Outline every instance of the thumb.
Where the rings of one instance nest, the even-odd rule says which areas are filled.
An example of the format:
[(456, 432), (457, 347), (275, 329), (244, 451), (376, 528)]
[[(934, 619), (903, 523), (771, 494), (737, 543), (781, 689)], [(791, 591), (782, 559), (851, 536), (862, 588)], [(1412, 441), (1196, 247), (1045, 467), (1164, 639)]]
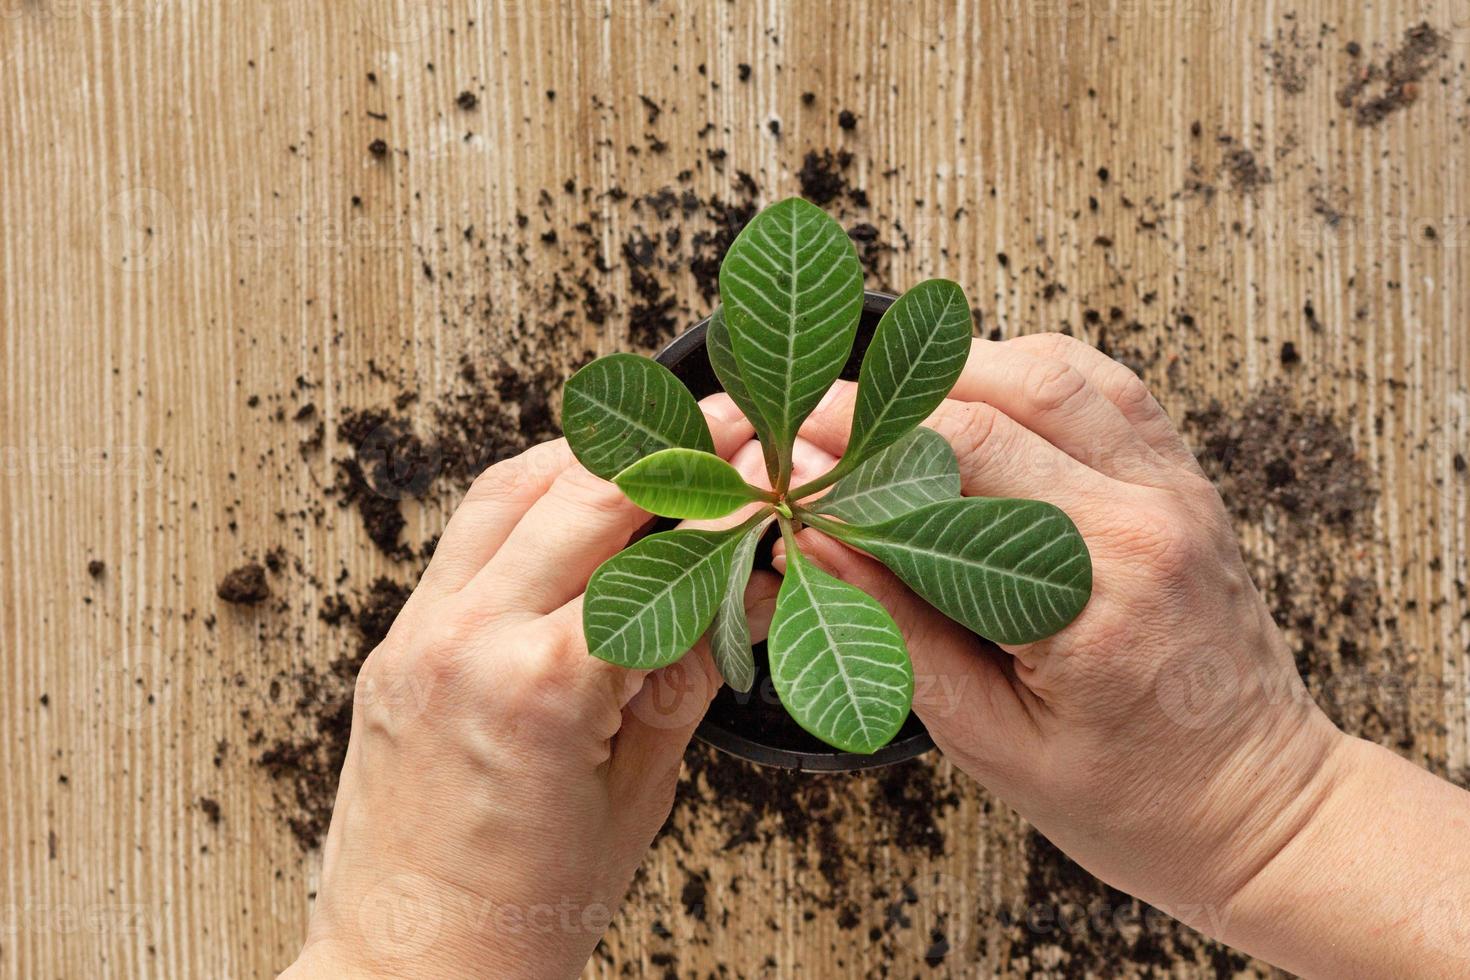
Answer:
[[(1033, 749), (1040, 734), (1031, 718), (1040, 705), (1031, 692), (1015, 679), (1008, 654), (943, 615), (911, 591), (882, 564), (814, 530), (806, 528), (796, 538), (804, 556), (833, 574), (868, 593), (888, 610), (903, 634), (913, 663), (915, 683), (913, 707), (942, 751), (973, 776), (987, 782), (982, 773), (1019, 764)], [(784, 568), (784, 553), (773, 561), (778, 568)]]
[[(702, 639), (688, 654), (675, 663), (650, 672), (622, 711), (622, 723), (613, 745), (608, 774), (610, 795), (626, 818), (629, 833), (650, 841), (669, 814), (684, 753), (692, 736), (724, 681), (713, 661), (707, 641)], [(754, 637), (762, 636), (780, 579), (759, 572), (752, 576), (745, 598)]]

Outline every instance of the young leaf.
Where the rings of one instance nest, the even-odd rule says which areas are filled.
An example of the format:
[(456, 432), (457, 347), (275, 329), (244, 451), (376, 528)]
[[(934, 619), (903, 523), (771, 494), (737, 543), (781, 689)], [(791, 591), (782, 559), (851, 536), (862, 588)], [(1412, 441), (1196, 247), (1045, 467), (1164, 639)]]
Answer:
[(801, 727), (829, 744), (845, 751), (868, 754), (888, 743), (909, 715), (914, 683), (912, 667), (902, 635), (884, 607), (862, 591), (823, 572), (802, 557), (787, 534), (787, 570), (778, 596), (768, 646), (773, 682), (784, 706)]
[(584, 597), (583, 628), (591, 655), (629, 668), (652, 669), (674, 662), (687, 652), (710, 625), (729, 574), (731, 553), (747, 529), (744, 525), (724, 531), (675, 530), (647, 536), (601, 564), (591, 577)]
[(706, 420), (689, 390), (666, 368), (651, 359), (620, 352), (594, 360), (570, 378), (564, 387), (563, 429), (575, 456), (589, 471), (608, 480), (644, 456), (666, 449), (680, 447), (714, 453), (714, 445)]
[(961, 485), (958, 462), (953, 450), (942, 436), (930, 429), (918, 426), (892, 445), (872, 456), (836, 483), (829, 493), (804, 509), (808, 512), (836, 517), (851, 524), (876, 524), (931, 503), (960, 497)]
[(973, 316), (960, 285), (944, 279), (929, 279), (906, 291), (883, 315), (862, 363), (851, 437), (843, 459), (848, 468), (898, 440), (938, 407), (960, 376), (970, 349)]
[(784, 489), (790, 474), (791, 449), (798, 428), (838, 376), (849, 355), (862, 309), (863, 295), (861, 270), (854, 246), (840, 225), (815, 206), (793, 197), (764, 209), (749, 223), (729, 249), (719, 273), (724, 319), (744, 384), (770, 428), (779, 461), (778, 489)]
[(837, 525), (818, 519), (814, 526), (875, 556), (911, 588), (946, 615), (990, 640), (1012, 644), (1028, 643), (1053, 634), (1071, 622), (1086, 604), (1091, 592), (1091, 560), (1082, 537), (1066, 514), (1051, 504), (1033, 500), (965, 498), (931, 504), (873, 526)]
[(710, 519), (725, 516), (743, 505), (762, 498), (761, 491), (747, 484), (735, 468), (719, 456), (695, 450), (676, 448), (662, 450), (639, 460), (615, 476), (614, 481), (632, 502), (643, 509), (659, 516), (688, 519)]
[(736, 361), (722, 307), (717, 306), (711, 315), (706, 332), (706, 349), (712, 367), (723, 388), (751, 423), (763, 450), (769, 476), (774, 486), (779, 476), (779, 460), (775, 451), (776, 442), (764, 417), (750, 395)]
[(740, 540), (732, 553), (728, 580), (710, 631), (710, 646), (715, 664), (730, 687), (742, 694), (750, 691), (754, 681), (755, 667), (744, 597), (751, 573), (757, 547), (770, 522), (769, 517), (750, 528)]

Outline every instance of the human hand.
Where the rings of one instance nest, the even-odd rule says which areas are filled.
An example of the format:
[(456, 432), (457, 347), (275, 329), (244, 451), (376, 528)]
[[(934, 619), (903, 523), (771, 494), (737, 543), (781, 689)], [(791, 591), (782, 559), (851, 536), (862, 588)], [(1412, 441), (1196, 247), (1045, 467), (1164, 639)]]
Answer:
[[(682, 754), (721, 680), (703, 643), (681, 661), (650, 674), (614, 666), (588, 656), (581, 623), (582, 593), (593, 570), (649, 521), (615, 486), (588, 473), (559, 439), (492, 467), (476, 481), (446, 527), (429, 566), (383, 643), (367, 658), (357, 682), (351, 737), (325, 849), (322, 879), (305, 949), (288, 976), (341, 976), (382, 974), (545, 979), (578, 976), (625, 892), (633, 872), (670, 810)], [(753, 430), (725, 396), (703, 403), (718, 451), (727, 457), (749, 442)], [(767, 573), (754, 575), (746, 602), (769, 611), (779, 581)], [(762, 636), (762, 616), (753, 609), (752, 629)]]
[[(805, 553), (886, 603), (907, 636), (916, 674), (915, 708), (946, 755), (1012, 805), (1050, 839), (1096, 875), (1217, 936), (1235, 898), (1311, 818), (1334, 785), (1343, 738), (1307, 696), (1282, 638), (1248, 576), (1221, 500), (1144, 384), (1122, 365), (1070, 337), (1043, 334), (1004, 342), (975, 341), (964, 373), (949, 398), (927, 422), (956, 447), (966, 495), (1043, 499), (1060, 506), (1076, 522), (1090, 550), (1094, 567), (1092, 600), (1073, 623), (1046, 641), (1001, 649), (983, 643), (912, 594), (878, 563), (808, 529), (800, 538)], [(855, 387), (844, 383), (808, 421), (801, 435), (828, 453), (840, 454), (847, 443)]]

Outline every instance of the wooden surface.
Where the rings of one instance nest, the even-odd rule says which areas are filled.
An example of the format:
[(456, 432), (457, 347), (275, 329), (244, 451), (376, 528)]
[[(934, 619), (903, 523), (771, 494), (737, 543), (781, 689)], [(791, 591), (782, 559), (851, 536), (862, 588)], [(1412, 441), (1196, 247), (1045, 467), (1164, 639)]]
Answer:
[[(966, 285), (988, 333), (1068, 328), (1136, 363), (1177, 418), (1217, 400), (1227, 419), (1279, 378), (1292, 412), (1346, 440), (1365, 511), (1332, 526), (1282, 500), (1237, 508), (1253, 566), (1302, 653), (1313, 687), (1344, 724), (1462, 781), (1467, 770), (1467, 476), (1470, 428), (1470, 154), (1465, 146), (1470, 15), (1462, 2), (1018, 2), (901, 3), (373, 0), (327, 4), (13, 0), (0, 6), (0, 384), (0, 774), (0, 976), (257, 977), (287, 964), (302, 937), (319, 857), (298, 847), (249, 734), (288, 729), (299, 709), (264, 692), (286, 670), (339, 657), (348, 642), (317, 617), (324, 590), (345, 567), (350, 590), (381, 574), (410, 582), (417, 567), (374, 550), (353, 513), (320, 503), (341, 446), (341, 412), (417, 389), (416, 417), (456, 389), (460, 357), (517, 368), (534, 353), (549, 377), (593, 351), (651, 347), (658, 337), (629, 338), (630, 277), (620, 245), (652, 218), (633, 203), (664, 186), (734, 200), (737, 170), (749, 172), (764, 203), (796, 192), (806, 150), (851, 150), (847, 178), (871, 203), (833, 202), (847, 225), (870, 222), (896, 250), (879, 258), (889, 285), (941, 273)], [(875, 777), (823, 784), (854, 800), (833, 832), (849, 865), (834, 887), (807, 838), (728, 842), (713, 791), (661, 842), (589, 975), (728, 976), (1253, 974), (1262, 970), (1165, 925), (1155, 945), (1122, 927), (1105, 936), (1025, 920), (1031, 906), (1118, 898), (1087, 884), (1054, 888), (1058, 863), (1007, 809), (940, 762), (939, 848), (901, 846), (863, 802), (883, 795)], [(1336, 93), (1426, 19), (1446, 40), (1406, 106), (1364, 126)], [(222, 605), (214, 588), (229, 569), (279, 546), (287, 566), (270, 580), (279, 601), (248, 610)], [(554, 278), (588, 275), (611, 305), (604, 322), (546, 317)], [(299, 429), (270, 416), (300, 406), (299, 375), (326, 425), (323, 449), (301, 458)], [(414, 543), (434, 533), (460, 488), (443, 484), (405, 509)], [(661, 271), (681, 325), (707, 309), (686, 272)], [(692, 870), (709, 879), (701, 918), (680, 900)], [(590, 236), (566, 231), (596, 211)], [(1201, 439), (1224, 423), (1197, 418)]]

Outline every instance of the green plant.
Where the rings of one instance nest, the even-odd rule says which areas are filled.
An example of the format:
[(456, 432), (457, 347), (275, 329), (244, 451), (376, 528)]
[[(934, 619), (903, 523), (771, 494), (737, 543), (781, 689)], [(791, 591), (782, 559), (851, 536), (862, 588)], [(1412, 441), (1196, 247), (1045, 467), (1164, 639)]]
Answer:
[(647, 358), (615, 353), (585, 366), (565, 384), (564, 429), (576, 457), (592, 472), (614, 481), (639, 507), (668, 518), (712, 519), (755, 504), (754, 514), (727, 531), (676, 529), (644, 537), (601, 565), (588, 583), (583, 626), (592, 655), (632, 668), (653, 669), (677, 660), (708, 631), (715, 661), (730, 686), (748, 692), (756, 674), (743, 598), (758, 543), (774, 519), (786, 543), (787, 565), (767, 643), (774, 687), (790, 715), (808, 732), (842, 750), (869, 754), (889, 742), (909, 714), (915, 680), (903, 636), (882, 605), (855, 587), (828, 575), (800, 555), (794, 533), (805, 524), (877, 558), (940, 611), (984, 637), (1007, 643), (1028, 643), (1056, 632), (1078, 615), (1091, 593), (1091, 564), (1085, 545), (1068, 516), (1040, 501), (962, 497), (957, 457), (941, 436), (918, 425), (937, 408), (958, 378), (971, 346), (971, 312), (963, 291), (953, 282), (933, 278), (910, 289), (885, 312), (863, 360), (848, 451), (829, 473), (792, 488), (792, 447), (799, 427), (838, 377), (850, 354), (864, 301), (861, 270), (853, 245), (837, 222), (803, 199), (787, 199), (757, 214), (731, 247), (720, 269), (721, 304), (708, 323), (707, 351), (720, 382), (753, 424), (764, 451), (772, 491), (752, 486), (714, 452), (712, 436), (692, 395), (666, 368)]

